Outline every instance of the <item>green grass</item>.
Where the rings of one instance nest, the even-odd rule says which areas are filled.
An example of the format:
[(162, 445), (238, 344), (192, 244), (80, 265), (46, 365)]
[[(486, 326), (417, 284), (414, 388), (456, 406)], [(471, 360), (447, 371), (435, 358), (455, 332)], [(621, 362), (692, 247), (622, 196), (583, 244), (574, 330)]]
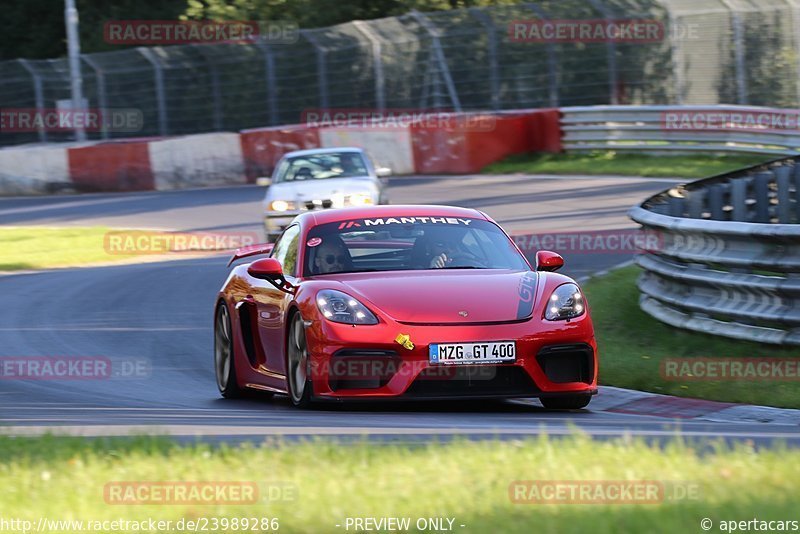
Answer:
[[(40, 516), (60, 520), (153, 519), (173, 520), (206, 517), (274, 517), (280, 520), (280, 532), (343, 532), (346, 517), (455, 517), (455, 532), (470, 533), (698, 532), (701, 518), (721, 519), (790, 519), (796, 516), (796, 497), (800, 492), (800, 451), (780, 447), (756, 452), (747, 444), (731, 450), (720, 443), (702, 453), (677, 441), (660, 448), (637, 440), (596, 441), (579, 435), (555, 440), (544, 437), (529, 440), (437, 443), (415, 446), (360, 444), (342, 446), (327, 442), (272, 442), (261, 446), (219, 447), (205, 445), (179, 446), (160, 438), (147, 438), (87, 441), (79, 438), (0, 438), (0, 507), (4, 518), (23, 518), (36, 522)], [(559, 480), (652, 481), (692, 488), (693, 498), (649, 504), (514, 504), (509, 497), (509, 485), (518, 480)], [(257, 504), (215, 505), (108, 505), (103, 498), (106, 483), (122, 481), (222, 481), (255, 483), (262, 491)], [(277, 484), (296, 489), (295, 499), (264, 500), (264, 488)]]
[(632, 266), (613, 271), (602, 277), (590, 280), (584, 286), (591, 308), (600, 357), (600, 380), (602, 384), (673, 395), (713, 400), (792, 408), (800, 408), (800, 388), (797, 381), (752, 380), (696, 381), (682, 382), (662, 379), (660, 369), (661, 361), (666, 358), (756, 358), (760, 357), (783, 358), (799, 358), (799, 348), (783, 348), (771, 345), (736, 340), (677, 329), (660, 322), (642, 311), (638, 305), (639, 291), (634, 283), (640, 269)]
[(104, 236), (110, 229), (103, 227), (73, 228), (21, 227), (1, 227), (0, 232), (0, 271), (8, 271), (76, 266), (122, 259), (130, 257), (109, 255), (104, 248)]
[(112, 229), (105, 227), (65, 227), (57, 228), (32, 226), (34, 227), (0, 227), (0, 271), (11, 271), (65, 267), (72, 267), (128, 260), (133, 257), (146, 255), (148, 253), (130, 253), (106, 252), (106, 234)]
[(543, 153), (514, 155), (485, 167), (482, 172), (488, 174), (522, 173), (527, 174), (622, 175), (652, 177), (702, 178), (754, 165), (772, 159), (772, 156), (754, 155), (704, 155), (658, 156), (608, 151), (599, 151), (588, 153), (573, 153), (555, 154)]

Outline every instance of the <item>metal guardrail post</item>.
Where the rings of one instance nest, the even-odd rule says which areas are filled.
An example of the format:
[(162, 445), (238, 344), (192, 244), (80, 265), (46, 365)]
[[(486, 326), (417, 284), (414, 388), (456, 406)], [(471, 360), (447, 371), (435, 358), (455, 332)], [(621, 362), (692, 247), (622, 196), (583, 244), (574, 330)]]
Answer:
[(783, 166), (775, 170), (777, 190), (777, 197), (778, 205), (777, 207), (779, 223), (791, 223), (791, 211), (790, 209), (792, 204), (790, 196), (791, 167)]
[(317, 57), (317, 70), (319, 90), (319, 99), (321, 109), (325, 110), (329, 109), (328, 89), (327, 84), (326, 53), (325, 49), (321, 46), (317, 39), (312, 35), (310, 30), (300, 30), (300, 34), (314, 47)]
[(191, 45), (206, 61), (209, 68), (213, 107), (213, 127), (215, 131), (221, 131), (223, 127), (222, 100), (220, 88), (218, 68), (211, 55), (206, 52), (206, 48), (202, 45)]
[(432, 45), (434, 54), (439, 65), (439, 68), (445, 82), (451, 102), (456, 112), (461, 112), (462, 110), (458, 95), (441, 45), (440, 31), (423, 13), (413, 10), (409, 14), (418, 21), (425, 29), (431, 38)]
[(497, 33), (494, 24), (487, 14), (482, 9), (472, 6), (469, 10), (469, 14), (483, 25), (486, 30), (487, 36), (487, 49), (490, 89), (490, 106), (493, 111), (497, 111), (501, 109), (500, 100), (499, 67), (497, 57)]
[(797, 96), (796, 106), (800, 106), (800, 0), (785, 0), (789, 7), (791, 14), (794, 39), (794, 53), (796, 60), (797, 75), (795, 79)]
[[(555, 45), (553, 42), (546, 42), (548, 73), (548, 89), (549, 105), (552, 107), (559, 107), (559, 101), (558, 62)], [(522, 4), (533, 11), (543, 20), (549, 20), (549, 17), (541, 7), (535, 4), (529, 3)]]
[(385, 78), (382, 57), (382, 44), (380, 39), (372, 30), (366, 22), (362, 21), (352, 21), (353, 26), (360, 32), (370, 41), (372, 49), (373, 63), (375, 82), (375, 94), (376, 108), (381, 113), (385, 111)]
[(800, 0), (788, 0), (792, 14), (794, 32), (795, 58), (796, 56), (797, 70), (796, 84), (797, 100), (796, 105), (800, 108)]
[[(619, 104), (619, 79), (616, 52), (616, 44), (611, 38), (606, 42), (607, 52), (607, 57), (609, 72), (609, 90), (610, 102), (613, 106)], [(610, 23), (614, 21), (613, 15), (600, 0), (587, 0), (593, 7), (602, 14), (605, 20)]]
[(168, 136), (168, 114), (164, 82), (163, 69), (154, 52), (150, 48), (138, 47), (135, 49), (153, 66), (156, 96), (158, 111), (159, 134), (162, 136)]
[(744, 46), (744, 26), (741, 16), (736, 8), (731, 2), (731, 0), (719, 0), (730, 12), (733, 30), (734, 50), (736, 70), (737, 102), (742, 105), (748, 104), (747, 88), (745, 74), (746, 70)]
[(259, 41), (255, 43), (264, 56), (266, 90), (267, 98), (267, 105), (269, 112), (271, 126), (277, 126), (280, 122), (277, 103), (277, 82), (275, 72), (275, 64), (274, 55), (270, 46), (266, 42)]
[(109, 139), (108, 125), (106, 115), (108, 111), (106, 88), (105, 74), (103, 70), (98, 64), (90, 55), (82, 54), (80, 58), (84, 61), (94, 70), (97, 87), (97, 91), (98, 105), (101, 111), (102, 118), (101, 116), (102, 123), (100, 126), (100, 133), (103, 140)]
[(769, 188), (770, 182), (774, 180), (775, 176), (771, 171), (764, 171), (756, 174), (753, 180), (753, 191), (755, 199), (755, 216), (753, 222), (760, 223), (769, 223), (770, 219), (769, 206)]
[[(41, 78), (39, 75), (26, 59), (19, 59), (17, 60), (20, 64), (31, 76), (33, 80), (35, 100), (35, 104), (38, 112), (41, 116), (44, 111), (44, 103), (43, 86)], [(48, 141), (47, 132), (43, 124), (39, 123), (38, 130), (39, 141), (44, 143)]]
[(686, 67), (682, 39), (676, 36), (676, 30), (679, 26), (678, 18), (668, 4), (663, 7), (668, 11), (668, 19), (671, 32), (670, 39), (670, 50), (673, 69), (673, 75), (675, 82), (675, 104), (682, 105), (685, 101), (686, 90), (685, 71)]

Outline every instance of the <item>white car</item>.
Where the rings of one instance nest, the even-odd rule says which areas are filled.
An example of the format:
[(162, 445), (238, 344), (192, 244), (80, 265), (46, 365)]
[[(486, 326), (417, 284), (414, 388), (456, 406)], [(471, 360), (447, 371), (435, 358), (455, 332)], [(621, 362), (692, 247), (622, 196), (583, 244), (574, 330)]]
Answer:
[(257, 184), (268, 186), (264, 201), (265, 218), (264, 222), (267, 241), (274, 241), (295, 216), (306, 211), (386, 203), (381, 179), (390, 175), (392, 170), (384, 167), (376, 168), (361, 148), (342, 148), (313, 149), (290, 152), (284, 155), (276, 166), (271, 178), (259, 178)]

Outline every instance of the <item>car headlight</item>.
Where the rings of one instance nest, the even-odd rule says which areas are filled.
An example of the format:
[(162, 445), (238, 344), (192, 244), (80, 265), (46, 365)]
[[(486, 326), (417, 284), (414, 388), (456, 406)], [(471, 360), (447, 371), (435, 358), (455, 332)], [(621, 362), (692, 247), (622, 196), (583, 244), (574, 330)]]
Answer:
[(324, 317), (331, 321), (340, 323), (370, 325), (379, 323), (374, 314), (356, 299), (342, 292), (334, 290), (322, 290), (317, 295), (317, 306)]
[(545, 318), (552, 321), (569, 319), (577, 317), (585, 313), (585, 304), (583, 296), (578, 286), (572, 283), (566, 283), (556, 288), (550, 296), (546, 305)]
[(367, 193), (356, 193), (347, 195), (340, 193), (334, 193), (331, 197), (333, 207), (338, 208), (350, 206), (361, 206), (374, 204), (374, 202), (371, 194)]
[(295, 203), (291, 201), (279, 200), (274, 200), (269, 203), (268, 208), (271, 211), (275, 211), (282, 212), (295, 209)]
[(371, 194), (354, 194), (347, 197), (345, 197), (345, 205), (357, 206), (368, 205), (373, 205), (373, 200)]

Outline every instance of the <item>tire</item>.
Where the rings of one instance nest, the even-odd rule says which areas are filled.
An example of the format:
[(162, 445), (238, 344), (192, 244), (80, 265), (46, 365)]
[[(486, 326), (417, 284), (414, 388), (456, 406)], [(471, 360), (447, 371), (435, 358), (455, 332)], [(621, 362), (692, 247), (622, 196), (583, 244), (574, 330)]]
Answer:
[(214, 339), (214, 366), (217, 385), (222, 397), (227, 398), (237, 398), (242, 396), (242, 390), (238, 385), (235, 364), (235, 354), (230, 316), (227, 305), (220, 303), (215, 314)]
[(299, 408), (307, 408), (311, 405), (313, 385), (308, 372), (309, 364), (304, 323), (300, 314), (296, 313), (293, 317), (290, 327), (287, 343), (287, 381), (290, 399), (293, 405)]
[(591, 402), (592, 395), (568, 395), (570, 396), (547, 397), (540, 398), (540, 401), (546, 409), (567, 410), (575, 410), (584, 408)]

